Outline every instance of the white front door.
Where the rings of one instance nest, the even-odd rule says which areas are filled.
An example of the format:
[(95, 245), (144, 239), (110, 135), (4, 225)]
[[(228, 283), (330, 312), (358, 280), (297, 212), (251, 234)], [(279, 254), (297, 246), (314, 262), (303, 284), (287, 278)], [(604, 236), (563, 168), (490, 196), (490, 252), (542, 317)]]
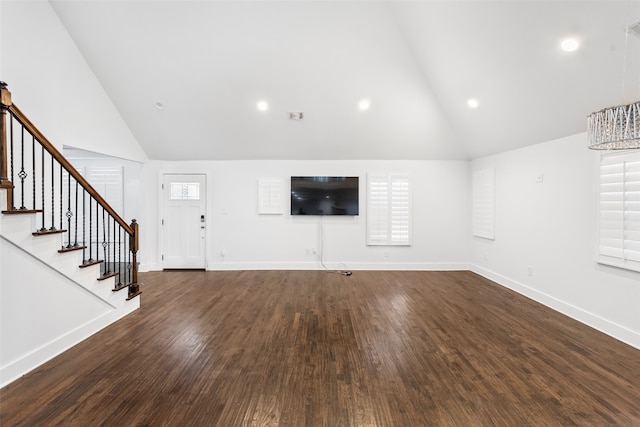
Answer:
[(205, 226), (206, 186), (206, 175), (198, 174), (186, 174), (182, 175), (170, 174), (163, 174), (163, 195), (164, 203), (162, 223), (163, 244), (162, 265), (163, 269), (206, 269), (205, 245), (206, 231)]

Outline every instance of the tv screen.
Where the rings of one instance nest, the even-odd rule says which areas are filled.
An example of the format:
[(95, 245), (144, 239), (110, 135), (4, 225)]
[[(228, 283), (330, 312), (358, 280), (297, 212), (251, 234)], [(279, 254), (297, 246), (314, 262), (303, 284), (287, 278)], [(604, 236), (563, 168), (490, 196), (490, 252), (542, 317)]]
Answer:
[(291, 180), (291, 215), (359, 215), (359, 177), (301, 176), (293, 176)]

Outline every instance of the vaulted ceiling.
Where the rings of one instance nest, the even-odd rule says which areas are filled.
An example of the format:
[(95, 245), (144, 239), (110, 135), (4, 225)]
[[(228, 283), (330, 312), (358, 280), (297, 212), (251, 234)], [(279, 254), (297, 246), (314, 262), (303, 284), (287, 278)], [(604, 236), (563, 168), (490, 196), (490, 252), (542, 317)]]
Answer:
[[(624, 29), (640, 19), (640, 0), (568, 1), (316, 1), (50, 0), (53, 8), (150, 159), (470, 159), (586, 131), (586, 115), (595, 110), (640, 99), (640, 37)], [(575, 52), (563, 52), (559, 43), (570, 36), (580, 43)], [(288, 112), (303, 112), (303, 120), (290, 120)], [(358, 104), (366, 98), (371, 106), (363, 112)], [(258, 101), (267, 101), (267, 111), (257, 110)], [(473, 97), (479, 105), (473, 110), (466, 103)]]

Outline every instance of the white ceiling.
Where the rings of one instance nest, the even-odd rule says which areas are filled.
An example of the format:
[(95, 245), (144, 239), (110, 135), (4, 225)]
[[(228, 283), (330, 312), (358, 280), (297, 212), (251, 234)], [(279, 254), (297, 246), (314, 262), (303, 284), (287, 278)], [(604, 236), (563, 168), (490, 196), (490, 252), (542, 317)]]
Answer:
[[(606, 107), (640, 99), (640, 37), (625, 34), (625, 26), (640, 20), (640, 0), (570, 1), (319, 1), (50, 0), (53, 8), (150, 159), (470, 159), (586, 131), (586, 114)], [(578, 51), (568, 54), (558, 49), (561, 39), (573, 35), (581, 42)], [(303, 122), (287, 121), (287, 112), (304, 112)], [(371, 108), (363, 113), (356, 105), (363, 98), (371, 99)], [(472, 111), (465, 103), (471, 97), (479, 99), (480, 107)], [(262, 99), (269, 103), (269, 111), (259, 112), (255, 104)], [(165, 106), (161, 111), (154, 105), (159, 101)]]

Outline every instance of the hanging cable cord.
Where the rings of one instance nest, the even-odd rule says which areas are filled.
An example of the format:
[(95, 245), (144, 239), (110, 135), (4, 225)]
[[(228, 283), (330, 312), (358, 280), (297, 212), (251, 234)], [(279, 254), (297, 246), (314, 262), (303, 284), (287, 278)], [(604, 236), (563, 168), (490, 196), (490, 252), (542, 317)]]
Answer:
[(320, 262), (323, 268), (326, 272), (340, 274), (346, 276), (352, 275), (352, 272), (348, 270), (348, 266), (346, 264), (342, 263), (339, 264), (340, 267), (345, 267), (342, 269), (332, 270), (327, 267), (324, 262), (324, 231), (323, 216), (320, 216), (320, 222), (319, 220), (320, 230)]
[[(628, 59), (627, 55), (628, 53), (629, 37), (629, 33), (632, 26), (640, 25), (640, 20), (632, 24), (631, 25), (630, 21), (632, 17), (631, 0), (627, 0), (627, 21), (625, 27), (625, 32), (624, 47), (623, 56), (622, 79), (622, 105), (628, 101), (625, 99), (626, 87), (625, 89), (627, 71)], [(637, 87), (638, 93), (639, 98), (640, 96), (640, 71), (639, 69)]]

